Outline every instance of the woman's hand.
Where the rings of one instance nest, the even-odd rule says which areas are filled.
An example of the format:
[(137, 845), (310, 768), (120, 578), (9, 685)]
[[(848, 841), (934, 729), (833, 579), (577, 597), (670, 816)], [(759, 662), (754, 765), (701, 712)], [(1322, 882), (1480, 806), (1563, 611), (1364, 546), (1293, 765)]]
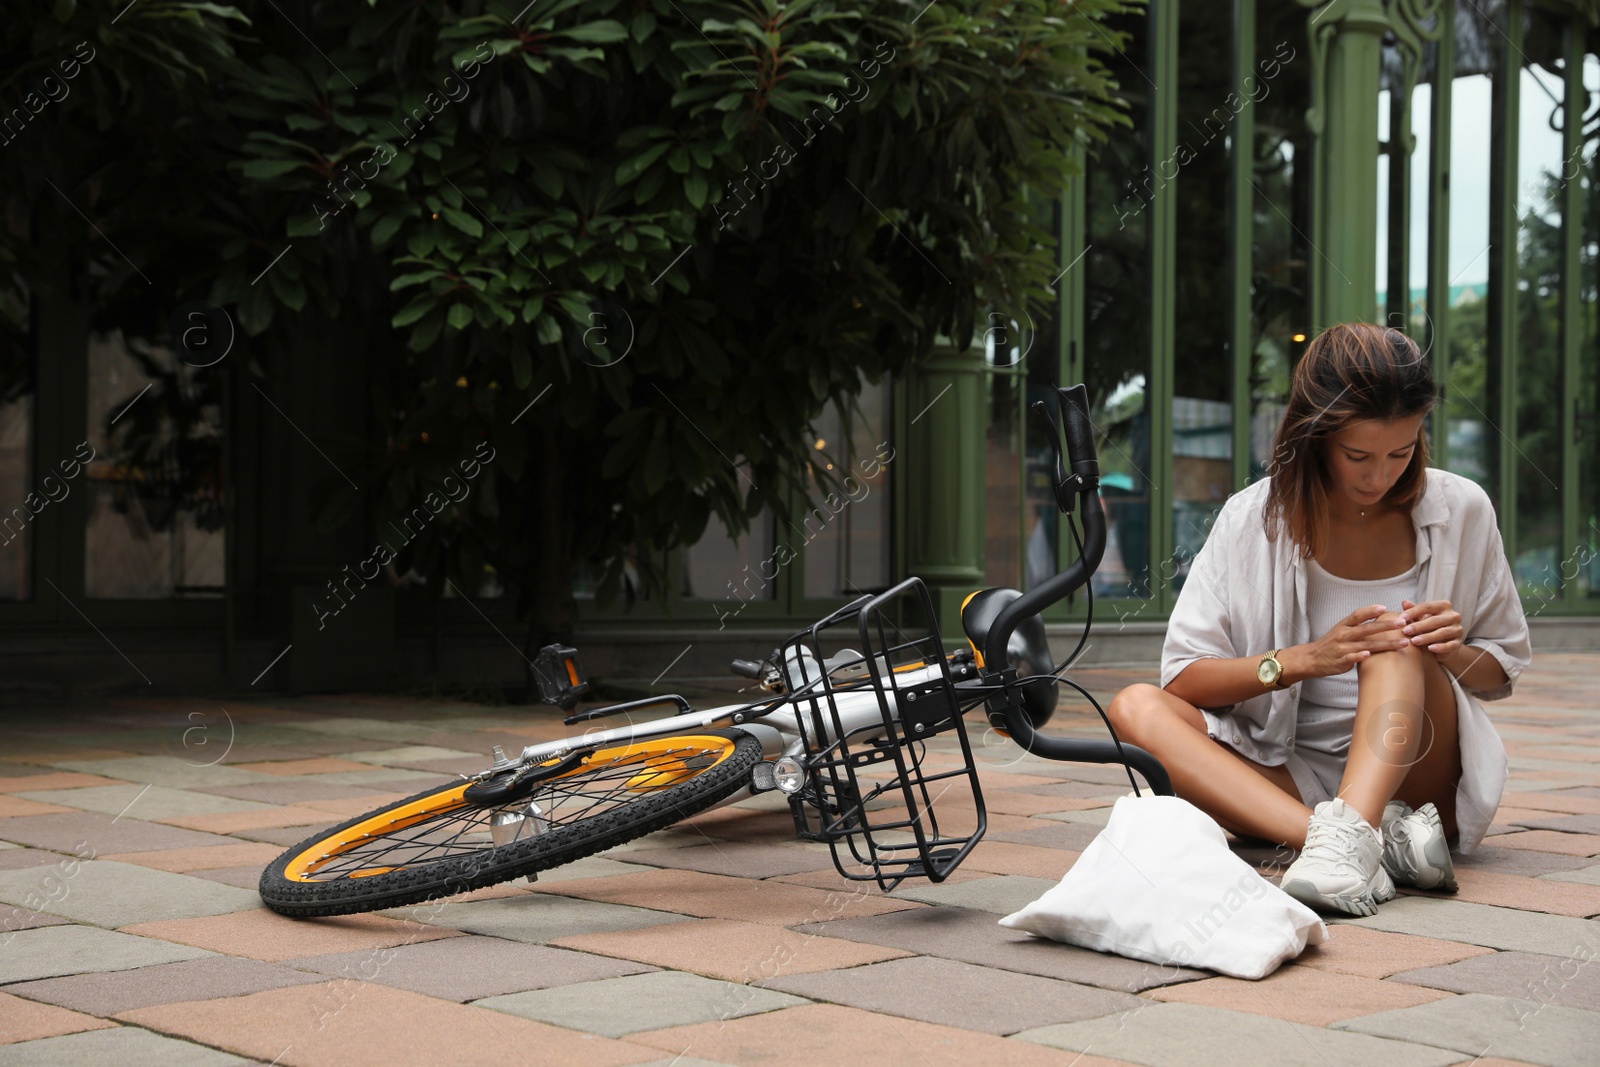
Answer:
[(1461, 648), (1464, 635), (1460, 614), (1452, 608), (1448, 599), (1419, 603), (1402, 600), (1402, 613), (1399, 619), (1403, 632), (1414, 645), (1424, 646), (1441, 661)]
[(1401, 632), (1398, 618), (1382, 619), (1388, 609), (1381, 604), (1358, 609), (1339, 622), (1317, 641), (1291, 649), (1292, 659), (1284, 665), (1293, 681), (1316, 677), (1326, 677), (1344, 673), (1376, 652), (1399, 650), (1411, 642)]

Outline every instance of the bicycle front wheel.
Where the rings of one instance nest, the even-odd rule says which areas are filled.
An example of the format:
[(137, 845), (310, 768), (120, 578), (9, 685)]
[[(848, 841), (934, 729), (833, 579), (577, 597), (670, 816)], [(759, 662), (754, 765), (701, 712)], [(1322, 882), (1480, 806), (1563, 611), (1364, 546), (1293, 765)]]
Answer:
[(460, 780), (375, 810), (313, 836), (286, 851), (264, 871), (258, 889), (265, 904), (274, 911), (296, 917), (329, 916), (389, 908), (469, 891), (565, 864), (624, 843), (698, 813), (745, 787), (762, 753), (759, 740), (740, 730), (706, 730), (597, 749), (577, 766), (539, 782), (532, 793), (495, 807), (475, 804), (464, 795), (473, 782)]

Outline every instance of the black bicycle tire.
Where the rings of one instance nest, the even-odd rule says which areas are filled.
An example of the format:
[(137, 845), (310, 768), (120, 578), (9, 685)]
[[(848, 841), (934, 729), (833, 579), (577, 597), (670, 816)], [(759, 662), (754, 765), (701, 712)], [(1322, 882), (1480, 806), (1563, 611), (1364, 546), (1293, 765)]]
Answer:
[(686, 779), (596, 815), (558, 826), (530, 839), (462, 856), (364, 878), (322, 882), (292, 881), (283, 876), (289, 863), (308, 849), (366, 820), (460, 784), (446, 783), (376, 809), (314, 834), (284, 852), (263, 871), (257, 891), (268, 908), (289, 917), (314, 917), (361, 913), (404, 906), (478, 889), (569, 863), (665, 828), (706, 809), (749, 784), (751, 768), (763, 757), (759, 739), (743, 731), (731, 729), (687, 730), (686, 736), (722, 736), (734, 741), (734, 751), (724, 759)]

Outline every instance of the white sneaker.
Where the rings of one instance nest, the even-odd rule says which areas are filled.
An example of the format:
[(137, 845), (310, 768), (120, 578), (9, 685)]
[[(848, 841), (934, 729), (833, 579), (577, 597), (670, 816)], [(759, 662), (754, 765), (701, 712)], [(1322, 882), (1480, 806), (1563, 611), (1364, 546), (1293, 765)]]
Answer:
[(1458, 890), (1447, 840), (1435, 805), (1430, 802), (1415, 810), (1398, 800), (1391, 800), (1381, 818), (1383, 842), (1382, 865), (1394, 883), (1425, 889), (1454, 893)]
[(1395, 897), (1395, 887), (1382, 862), (1383, 849), (1376, 831), (1357, 811), (1339, 798), (1318, 804), (1308, 824), (1306, 847), (1281, 877), (1281, 889), (1313, 908), (1330, 909), (1358, 916), (1375, 915), (1379, 904)]

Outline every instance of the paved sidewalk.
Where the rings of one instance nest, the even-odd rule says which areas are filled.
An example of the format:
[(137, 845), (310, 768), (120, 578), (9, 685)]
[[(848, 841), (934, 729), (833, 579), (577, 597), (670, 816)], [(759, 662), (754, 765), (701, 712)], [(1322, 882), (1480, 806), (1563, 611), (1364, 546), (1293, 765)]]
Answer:
[[(1096, 833), (1128, 782), (1113, 768), (1049, 764), (990, 743), (972, 716), (990, 815), (989, 835), (952, 879), (882, 894), (839, 878), (824, 846), (795, 841), (774, 793), (525, 882), (382, 915), (293, 921), (264, 910), (254, 889), (264, 864), (313, 831), (484, 764), (487, 750), (564, 734), (553, 711), (363, 696), (228, 703), (161, 700), (13, 710), (0, 721), (0, 1064), (312, 1065), (499, 1064), (817, 1065), (857, 1061), (872, 1067), (1109, 1064), (1348, 1067), (1536, 1064), (1589, 1067), (1600, 1052), (1600, 761), (1599, 654), (1541, 654), (1510, 700), (1487, 705), (1510, 750), (1512, 779), (1485, 847), (1458, 865), (1460, 895), (1405, 894), (1366, 920), (1330, 923), (1332, 939), (1258, 983), (1166, 968), (1028, 938), (994, 921), (1054, 884)], [(1098, 670), (1080, 677), (1101, 698), (1153, 673)], [(1052, 728), (1102, 736), (1097, 719), (1064, 714)], [(1274, 856), (1241, 846), (1238, 852), (1270, 874)]]

